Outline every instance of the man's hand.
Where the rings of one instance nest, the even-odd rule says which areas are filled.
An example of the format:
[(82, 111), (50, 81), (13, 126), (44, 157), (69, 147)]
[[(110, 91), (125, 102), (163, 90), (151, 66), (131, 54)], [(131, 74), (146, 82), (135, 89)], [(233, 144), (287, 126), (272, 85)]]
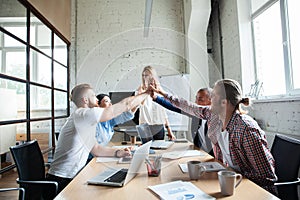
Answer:
[(117, 153), (117, 157), (126, 157), (131, 156), (131, 152), (132, 148), (130, 147), (122, 149), (120, 149)]

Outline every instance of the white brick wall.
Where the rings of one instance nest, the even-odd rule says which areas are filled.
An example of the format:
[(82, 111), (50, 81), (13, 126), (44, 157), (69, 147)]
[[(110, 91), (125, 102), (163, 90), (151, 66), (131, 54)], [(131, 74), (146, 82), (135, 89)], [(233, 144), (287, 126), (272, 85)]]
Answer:
[[(184, 39), (179, 34), (175, 34), (170, 31), (164, 31), (157, 29), (152, 31), (162, 31), (154, 34), (150, 31), (149, 38), (142, 38), (144, 15), (144, 1), (136, 0), (126, 0), (120, 1), (114, 0), (100, 1), (93, 0), (87, 1), (79, 0), (76, 5), (72, 0), (72, 7), (77, 11), (72, 13), (72, 41), (77, 45), (71, 47), (71, 66), (77, 66), (77, 69), (71, 69), (71, 86), (75, 83), (73, 75), (79, 70), (79, 74), (85, 74), (78, 80), (81, 82), (89, 82), (94, 86), (97, 92), (106, 92), (114, 90), (130, 90), (135, 89), (140, 81), (140, 74), (142, 67), (147, 64), (152, 64), (156, 66), (160, 75), (169, 73), (173, 74), (184, 71), (186, 65), (181, 57), (175, 54), (183, 54)], [(220, 12), (222, 31), (222, 37), (224, 69), (225, 77), (235, 79), (241, 82), (242, 77), (241, 62), (240, 40), (237, 9), (237, 0), (220, 0)], [(257, 103), (253, 104), (250, 115), (266, 124), (265, 129), (270, 132), (276, 132), (300, 136), (300, 122), (299, 111), (300, 105), (298, 100), (293, 102), (279, 102)], [(153, 4), (153, 9), (151, 22), (151, 26), (163, 28), (176, 31), (180, 33), (184, 32), (183, 21), (183, 2), (180, 0), (155, 0)], [(212, 36), (214, 52), (213, 56), (216, 64), (220, 67), (221, 58), (219, 50), (220, 46), (217, 40), (219, 40), (218, 29), (214, 22), (218, 19), (210, 19), (213, 21), (212, 30)], [(212, 72), (210, 72), (211, 84), (220, 77), (212, 77)], [(119, 40), (111, 39), (111, 36), (119, 36)], [(131, 31), (126, 34), (118, 35), (127, 31)], [(99, 48), (99, 44), (106, 48)], [(102, 45), (105, 40), (106, 44)], [(104, 58), (108, 60), (100, 59)], [(98, 46), (95, 51), (93, 51)]]
[(96, 92), (107, 92), (115, 90), (135, 90), (140, 82), (142, 68), (147, 65), (155, 65), (159, 75), (170, 74), (183, 73), (185, 68), (184, 55), (183, 22), (182, 0), (157, 0), (153, 2), (151, 21), (150, 27), (157, 27), (151, 30), (147, 39), (143, 37), (145, 2), (138, 0), (91, 0), (87, 1), (79, 0), (75, 6), (76, 14), (72, 19), (75, 27), (74, 41), (77, 44), (73, 48), (75, 62), (73, 66), (77, 66), (77, 83), (86, 82), (94, 86)]
[(256, 118), (261, 124), (262, 128), (273, 134), (277, 133), (281, 133), (298, 136), (300, 137), (300, 101), (291, 101), (287, 102), (262, 102), (254, 103), (251, 110), (250, 114)]

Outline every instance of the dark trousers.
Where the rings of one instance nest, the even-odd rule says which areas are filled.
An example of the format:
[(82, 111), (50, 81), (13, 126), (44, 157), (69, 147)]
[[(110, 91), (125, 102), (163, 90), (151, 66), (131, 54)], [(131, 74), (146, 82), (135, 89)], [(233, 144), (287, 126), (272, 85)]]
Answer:
[(153, 134), (153, 139), (156, 140), (164, 140), (165, 135), (165, 131), (163, 126), (162, 125), (162, 129), (158, 130), (159, 131), (155, 134)]
[(47, 173), (46, 176), (46, 180), (49, 181), (56, 181), (58, 184), (58, 193), (59, 193), (73, 180), (70, 178), (65, 178), (57, 176)]

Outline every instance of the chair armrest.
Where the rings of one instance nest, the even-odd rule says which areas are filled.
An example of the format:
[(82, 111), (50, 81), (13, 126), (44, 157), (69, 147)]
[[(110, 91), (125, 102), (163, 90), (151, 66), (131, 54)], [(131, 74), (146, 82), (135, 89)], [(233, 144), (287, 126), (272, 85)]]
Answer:
[(0, 188), (0, 192), (4, 192), (8, 191), (19, 190), (24, 192), (25, 191), (24, 188)]
[(45, 187), (53, 187), (56, 195), (58, 191), (58, 183), (54, 181), (30, 181), (20, 180), (18, 177), (17, 180), (16, 180), (18, 184), (22, 184), (35, 185), (45, 185)]
[(274, 183), (275, 186), (286, 185), (296, 184), (300, 184), (300, 178), (296, 178), (298, 179), (296, 181), (286, 182), (280, 182)]
[(19, 192), (21, 195), (21, 199), (24, 200), (25, 196), (25, 192), (24, 188), (2, 188), (1, 187), (0, 192), (4, 192), (9, 191), (19, 190)]

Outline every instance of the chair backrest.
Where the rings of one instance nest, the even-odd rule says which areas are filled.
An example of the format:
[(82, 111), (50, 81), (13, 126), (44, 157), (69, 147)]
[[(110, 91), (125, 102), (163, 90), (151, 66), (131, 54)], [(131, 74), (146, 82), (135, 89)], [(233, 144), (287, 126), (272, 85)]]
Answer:
[[(285, 182), (296, 181), (298, 176), (300, 164), (300, 140), (283, 135), (277, 134), (275, 137), (272, 147), (271, 152), (275, 160), (275, 172), (278, 178), (278, 182)], [(286, 185), (277, 186), (279, 197), (282, 199), (298, 199), (298, 193), (296, 184)]]
[(43, 157), (39, 146), (37, 141), (33, 139), (33, 141), (26, 142), (23, 144), (11, 147), (9, 147), (16, 165), (20, 181), (21, 180), (32, 181), (41, 180), (45, 180), (45, 169)]
[(44, 193), (42, 185), (38, 184), (30, 184), (22, 182), (24, 181), (45, 181), (45, 169), (43, 157), (39, 146), (37, 141), (33, 140), (17, 146), (9, 147), (16, 165), (19, 177), (17, 181), (21, 187), (25, 189), (26, 193), (25, 194), (25, 200), (39, 199), (43, 199), (43, 193)]

